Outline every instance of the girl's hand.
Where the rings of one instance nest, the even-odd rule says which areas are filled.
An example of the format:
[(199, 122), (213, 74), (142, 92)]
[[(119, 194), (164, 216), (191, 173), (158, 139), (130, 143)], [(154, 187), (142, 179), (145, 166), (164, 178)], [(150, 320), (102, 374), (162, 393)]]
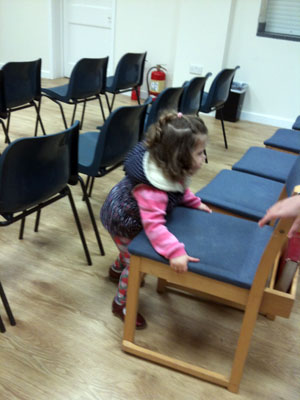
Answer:
[(201, 260), (200, 259), (192, 257), (191, 257), (186, 254), (181, 256), (172, 258), (169, 260), (171, 268), (175, 271), (179, 273), (182, 273), (187, 271), (188, 269), (188, 263), (189, 261), (193, 262), (197, 262)]
[(212, 210), (205, 204), (201, 202), (200, 206), (197, 208), (199, 209), (209, 213), (212, 213)]

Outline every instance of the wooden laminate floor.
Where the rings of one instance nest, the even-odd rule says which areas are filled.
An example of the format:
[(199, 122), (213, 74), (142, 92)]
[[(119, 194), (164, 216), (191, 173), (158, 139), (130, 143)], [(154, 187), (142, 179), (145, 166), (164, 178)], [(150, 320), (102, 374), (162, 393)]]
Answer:
[[(121, 167), (106, 177), (96, 180), (91, 200), (107, 255), (100, 257), (85, 205), (82, 201), (79, 185), (72, 188), (93, 260), (93, 266), (87, 266), (67, 198), (43, 210), (39, 233), (33, 233), (34, 216), (27, 218), (24, 239), (18, 240), (19, 223), (0, 229), (1, 252), (0, 257), (0, 276), (17, 322), (15, 327), (10, 327), (1, 304), (0, 311), (8, 331), (0, 336), (0, 400), (7, 400), (190, 400), (194, 399), (213, 400), (255, 399), (260, 400), (300, 400), (300, 324), (299, 291), (290, 319), (277, 318), (274, 322), (259, 315), (239, 394), (235, 395), (219, 387), (131, 356), (121, 352), (122, 322), (111, 314), (111, 303), (117, 287), (107, 279), (107, 270), (118, 252), (101, 224), (98, 216), (101, 205), (112, 186), (123, 176)], [(215, 367), (222, 373), (228, 374), (242, 316), (242, 312), (173, 293), (158, 295), (155, 290), (156, 281), (148, 276), (140, 297), (140, 310), (148, 320), (148, 328), (138, 333), (137, 340), (141, 343), (150, 343), (153, 349), (163, 349), (167, 353), (193, 361), (205, 367)], [(208, 182), (223, 168), (230, 168), (242, 155), (249, 146), (260, 145), (277, 128), (248, 122), (226, 123), (229, 149), (224, 149), (220, 121), (204, 115), (209, 131), (208, 162), (192, 181), (192, 189), (196, 191)], [(12, 140), (33, 134), (35, 117), (33, 108), (12, 113), (10, 136)], [(43, 97), (41, 114), (47, 133), (62, 131), (63, 126), (58, 106)], [(98, 102), (88, 103), (83, 131), (92, 130), (102, 122)], [(117, 105), (130, 104), (130, 97), (117, 96)], [(65, 80), (43, 81), (44, 86), (60, 85)], [(0, 152), (6, 147), (2, 136), (0, 142)], [(64, 106), (70, 121), (71, 106)]]

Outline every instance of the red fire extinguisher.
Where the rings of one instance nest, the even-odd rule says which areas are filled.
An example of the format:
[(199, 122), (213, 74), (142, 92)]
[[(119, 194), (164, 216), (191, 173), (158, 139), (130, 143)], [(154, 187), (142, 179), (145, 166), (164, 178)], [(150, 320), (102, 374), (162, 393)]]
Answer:
[[(165, 87), (166, 81), (166, 73), (163, 71), (168, 71), (163, 66), (159, 64), (155, 66), (150, 68), (147, 73), (147, 83), (148, 95), (152, 97), (153, 101)], [(150, 82), (149, 81), (149, 75), (151, 71)]]

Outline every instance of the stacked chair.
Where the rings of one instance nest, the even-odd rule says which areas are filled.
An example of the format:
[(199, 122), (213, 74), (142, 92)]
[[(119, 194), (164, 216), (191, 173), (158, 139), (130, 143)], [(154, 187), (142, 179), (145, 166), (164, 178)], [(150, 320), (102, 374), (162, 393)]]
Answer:
[(201, 101), (200, 112), (209, 113), (213, 111), (219, 111), (222, 128), (223, 135), (225, 148), (227, 149), (228, 147), (225, 129), (224, 122), (223, 113), (223, 109), (226, 102), (228, 98), (231, 87), (236, 71), (241, 67), (237, 66), (233, 69), (225, 69), (219, 72), (214, 79), (212, 83), (208, 92), (204, 92)]
[(138, 104), (140, 104), (140, 98), (138, 88), (143, 84), (144, 69), (146, 58), (147, 52), (143, 53), (125, 53), (119, 61), (116, 68), (115, 75), (107, 77), (106, 82), (105, 92), (111, 93), (113, 96), (110, 104), (107, 95), (106, 97), (107, 105), (110, 112), (112, 111), (116, 94), (119, 94), (134, 90), (137, 96)]
[(144, 127), (144, 132), (146, 132), (150, 125), (154, 124), (159, 118), (161, 114), (170, 110), (178, 110), (182, 93), (183, 93), (184, 87), (171, 87), (163, 90), (157, 97), (153, 103), (151, 96), (146, 100), (144, 104), (146, 104), (148, 108)]
[[(43, 134), (45, 135), (45, 130), (40, 116), (41, 98), (41, 59), (33, 61), (15, 62), (10, 62), (5, 64), (0, 71), (0, 122), (4, 131), (6, 143), (10, 143), (9, 132), (11, 113), (17, 111), (30, 107), (34, 108), (36, 112), (36, 121), (34, 133), (36, 137), (38, 130), (38, 123), (41, 126)], [(3, 120), (7, 120), (6, 126)]]
[(102, 115), (103, 120), (105, 120), (104, 112), (101, 98), (101, 94), (105, 94), (106, 76), (108, 57), (103, 58), (83, 58), (76, 63), (71, 73), (71, 76), (68, 84), (63, 85), (50, 88), (42, 88), (43, 95), (47, 97), (58, 105), (60, 109), (65, 128), (66, 130), (68, 126), (61, 103), (64, 103), (73, 105), (73, 112), (71, 121), (71, 125), (73, 125), (75, 118), (77, 106), (78, 104), (83, 103), (82, 115), (81, 118), (80, 129), (82, 129), (85, 111), (86, 103), (93, 100), (98, 99)]
[[(259, 313), (273, 320), (276, 316), (289, 317), (295, 300), (297, 284), (298, 272), (293, 275), (288, 292), (283, 292), (274, 288), (281, 256), (287, 244), (287, 235), (292, 223), (291, 219), (276, 220), (260, 229), (257, 222), (265, 213), (268, 208), (279, 199), (300, 193), (300, 156), (289, 154), (266, 148), (253, 147), (234, 165), (232, 170), (223, 170), (206, 186), (197, 193), (205, 203), (212, 205), (218, 211), (211, 214), (183, 207), (176, 207), (167, 218), (166, 227), (185, 245), (187, 253), (201, 260), (189, 263), (188, 273), (178, 274), (170, 268), (168, 260), (158, 254), (152, 247), (144, 232), (135, 237), (128, 248), (131, 254), (131, 266), (126, 306), (126, 315), (122, 345), (124, 351), (134, 355), (227, 388), (231, 392), (238, 392), (256, 321)], [(141, 278), (146, 273), (158, 278), (157, 289), (158, 293), (163, 293), (169, 288), (189, 293), (215, 302), (242, 310), (244, 314), (239, 336), (235, 349), (231, 370), (227, 376), (218, 372), (176, 358), (159, 351), (159, 343), (152, 344), (145, 342), (135, 343), (136, 319)], [(268, 160), (274, 162), (268, 167)], [(276, 169), (276, 161), (281, 165)]]
[(79, 173), (87, 175), (86, 187), (88, 191), (88, 195), (91, 197), (94, 180), (95, 178), (102, 177), (106, 175), (118, 167), (121, 166), (128, 151), (141, 140), (144, 124), (147, 105), (140, 105), (138, 106), (131, 106), (121, 107), (113, 111), (109, 116), (102, 127), (97, 131), (85, 132), (79, 136), (79, 148), (78, 169)]

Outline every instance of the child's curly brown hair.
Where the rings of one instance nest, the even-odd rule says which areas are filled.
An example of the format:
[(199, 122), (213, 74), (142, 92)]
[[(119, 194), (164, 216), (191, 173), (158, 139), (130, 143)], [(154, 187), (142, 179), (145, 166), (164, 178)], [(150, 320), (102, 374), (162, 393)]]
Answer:
[(192, 171), (194, 162), (192, 154), (199, 142), (206, 142), (208, 130), (201, 118), (195, 115), (185, 115), (175, 112), (168, 112), (160, 117), (157, 123), (150, 126), (147, 132), (146, 139), (146, 145), (150, 155), (153, 160), (162, 170), (166, 177), (173, 181), (182, 182)]

